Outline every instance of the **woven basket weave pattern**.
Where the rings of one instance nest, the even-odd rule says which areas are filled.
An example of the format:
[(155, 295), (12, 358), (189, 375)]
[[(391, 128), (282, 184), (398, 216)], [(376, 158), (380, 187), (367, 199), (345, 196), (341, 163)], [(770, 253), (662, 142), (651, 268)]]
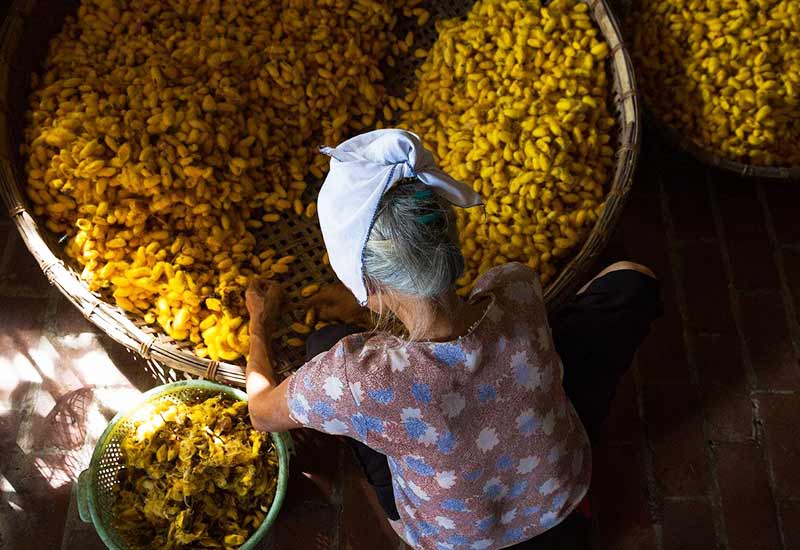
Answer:
[[(32, 216), (25, 201), (22, 161), (16, 152), (24, 124), (21, 114), (27, 110), (28, 74), (38, 70), (45, 56), (49, 38), (57, 33), (65, 15), (75, 10), (76, 2), (53, 3), (30, 0), (15, 0), (0, 35), (0, 192), (23, 239), (49, 279), (83, 314), (116, 341), (149, 360), (152, 370), (163, 381), (195, 377), (204, 377), (233, 385), (244, 386), (244, 368), (239, 365), (201, 359), (194, 355), (188, 343), (179, 343), (147, 326), (88, 290), (54, 238)], [(545, 298), (550, 308), (562, 302), (574, 291), (602, 251), (620, 215), (633, 180), (641, 133), (639, 104), (631, 62), (622, 42), (618, 24), (604, 0), (586, 2), (612, 52), (607, 66), (612, 86), (611, 100), (617, 123), (616, 155), (614, 171), (603, 212), (578, 254), (562, 267), (557, 278), (545, 288)], [(268, 246), (297, 257), (290, 273), (281, 280), (289, 300), (296, 304), (299, 289), (310, 283), (327, 283), (335, 280), (333, 273), (323, 262), (324, 245), (317, 223), (301, 217), (287, 222), (268, 235), (256, 235)], [(429, 49), (436, 39), (435, 19), (465, 16), (473, 2), (439, 0), (421, 4), (431, 11), (431, 20), (420, 30), (410, 21), (401, 21), (396, 30), (401, 35), (414, 28), (415, 47)], [(409, 55), (384, 71), (388, 92), (396, 96), (413, 83), (415, 69), (421, 61)], [(277, 351), (280, 372), (299, 365), (304, 361), (304, 349), (287, 347)], [(287, 315), (279, 324), (284, 330), (278, 336), (285, 336), (292, 319)], [(313, 193), (319, 188), (317, 182), (310, 186)]]

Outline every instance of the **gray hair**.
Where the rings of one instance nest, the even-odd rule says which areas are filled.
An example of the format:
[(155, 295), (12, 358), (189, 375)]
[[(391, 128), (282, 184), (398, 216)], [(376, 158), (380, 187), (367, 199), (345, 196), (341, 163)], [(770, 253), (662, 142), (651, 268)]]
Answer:
[(378, 287), (372, 290), (388, 290), (420, 298), (435, 299), (442, 297), (462, 274), (464, 267), (464, 261), (460, 249), (455, 215), (449, 202), (435, 194), (430, 187), (414, 178), (401, 180), (383, 196), (363, 252), (363, 267), (368, 287)]

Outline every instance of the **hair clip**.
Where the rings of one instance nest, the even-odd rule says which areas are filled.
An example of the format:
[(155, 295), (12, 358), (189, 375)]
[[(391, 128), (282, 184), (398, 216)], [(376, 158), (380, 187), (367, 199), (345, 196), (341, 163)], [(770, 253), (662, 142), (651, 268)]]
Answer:
[(425, 224), (431, 223), (440, 217), (440, 213), (436, 212), (420, 215), (417, 219), (420, 223)]

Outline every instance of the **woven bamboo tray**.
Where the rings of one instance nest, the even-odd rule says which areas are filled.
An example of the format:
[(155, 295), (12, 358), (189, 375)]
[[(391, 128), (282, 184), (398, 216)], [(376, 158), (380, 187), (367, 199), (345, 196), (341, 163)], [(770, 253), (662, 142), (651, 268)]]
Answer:
[[(34, 0), (14, 0), (0, 32), (0, 193), (22, 238), (47, 277), (85, 316), (113, 339), (146, 359), (152, 373), (162, 381), (201, 377), (237, 386), (245, 385), (244, 366), (199, 358), (193, 354), (189, 345), (175, 341), (88, 290), (70, 259), (64, 254), (57, 235), (52, 235), (39, 224), (28, 208), (24, 191), (23, 162), (18, 153), (27, 103), (29, 75), (37, 70), (45, 56), (49, 39), (60, 30), (64, 17), (75, 10), (78, 2), (46, 2)], [(610, 48), (610, 59), (607, 65), (612, 86), (610, 98), (617, 121), (615, 168), (603, 212), (578, 254), (562, 267), (557, 278), (545, 288), (545, 300), (550, 308), (561, 303), (577, 289), (603, 250), (621, 213), (632, 183), (638, 154), (641, 131), (640, 107), (631, 61), (622, 41), (618, 23), (603, 0), (586, 1)], [(299, 302), (298, 289), (312, 282), (327, 283), (335, 280), (333, 273), (322, 261), (324, 245), (317, 223), (298, 217), (283, 225), (277, 233), (257, 237), (268, 240), (267, 245), (298, 257), (290, 274), (281, 280), (290, 302)], [(414, 29), (417, 47), (429, 48), (436, 39), (435, 19), (464, 16), (474, 1), (434, 0), (421, 4), (431, 11), (431, 21), (422, 29)], [(398, 95), (413, 81), (415, 69), (421, 61), (410, 56), (385, 73), (388, 92)], [(303, 364), (303, 348), (276, 349), (280, 372)], [(398, 24), (400, 34), (412, 28), (412, 22)], [(278, 325), (287, 328), (292, 319), (288, 314)], [(311, 193), (318, 189), (320, 182), (310, 182)]]

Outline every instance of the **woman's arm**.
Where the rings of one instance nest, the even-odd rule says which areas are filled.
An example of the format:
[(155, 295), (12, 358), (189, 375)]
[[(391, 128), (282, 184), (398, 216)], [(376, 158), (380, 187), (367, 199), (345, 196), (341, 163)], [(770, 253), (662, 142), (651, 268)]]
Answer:
[(261, 431), (284, 431), (302, 426), (290, 418), (286, 397), (288, 379), (278, 385), (274, 375), (274, 359), (271, 346), (271, 336), (274, 331), (280, 308), (281, 290), (277, 283), (263, 280), (253, 280), (246, 291), (246, 302), (250, 317), (249, 333), (250, 337), (250, 352), (246, 372), (246, 387), (250, 417), (254, 427)]

